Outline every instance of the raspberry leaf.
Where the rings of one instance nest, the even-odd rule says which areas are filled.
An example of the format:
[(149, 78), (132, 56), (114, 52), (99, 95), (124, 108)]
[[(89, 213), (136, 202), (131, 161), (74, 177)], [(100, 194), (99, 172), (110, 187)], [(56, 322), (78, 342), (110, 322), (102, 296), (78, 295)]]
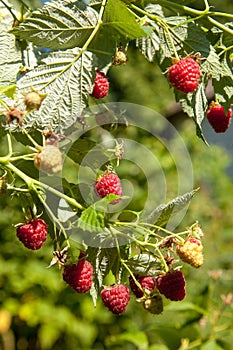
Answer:
[(35, 127), (43, 130), (52, 128), (54, 132), (61, 132), (65, 130), (74, 123), (81, 114), (86, 105), (88, 97), (92, 90), (94, 76), (93, 55), (87, 51), (81, 54), (80, 50), (77, 47), (76, 49), (51, 53), (44, 59), (42, 64), (29, 72), (17, 82), (17, 90), (19, 98), (22, 102), (22, 93), (29, 91), (31, 87), (47, 95), (42, 104), (39, 111), (35, 111), (30, 113), (24, 118), (24, 127)]
[(20, 47), (15, 45), (15, 40), (14, 36), (8, 33), (7, 30), (11, 27), (11, 23), (5, 23), (3, 22), (0, 26), (0, 77), (1, 85), (7, 85), (15, 82), (18, 71), (21, 64), (21, 54)]
[(148, 275), (152, 276), (156, 274), (157, 270), (160, 270), (161, 266), (161, 265), (158, 259), (148, 254), (138, 254), (129, 259), (127, 263), (131, 270), (134, 274), (144, 275)]
[(196, 132), (198, 137), (200, 137), (207, 145), (207, 142), (202, 131), (202, 127), (201, 124), (205, 116), (205, 113), (208, 107), (208, 102), (207, 98), (205, 94), (205, 84), (204, 82), (200, 82), (198, 87), (196, 91), (194, 93), (185, 95), (185, 94), (175, 91), (176, 100), (180, 102), (181, 105), (183, 110), (187, 113), (189, 117), (193, 118), (195, 123), (196, 123)]
[(147, 218), (147, 222), (153, 223), (158, 226), (163, 226), (167, 224), (171, 217), (182, 210), (188, 205), (190, 201), (199, 189), (196, 189), (183, 195), (177, 197), (166, 204), (163, 204), (157, 207)]
[(102, 287), (104, 278), (108, 275), (114, 264), (117, 257), (117, 252), (116, 248), (98, 248), (89, 246), (87, 250), (88, 259), (91, 263), (93, 267), (95, 273), (94, 276), (93, 287), (90, 292), (91, 295), (93, 300), (94, 306), (96, 306), (96, 303), (100, 288)]
[(220, 79), (214, 78), (216, 79), (212, 79), (212, 82), (216, 96), (218, 100), (227, 110), (232, 100), (233, 92), (232, 79), (233, 81), (233, 74), (230, 60), (229, 60), (226, 55), (223, 60), (222, 62), (221, 60), (221, 71), (222, 73)]
[(11, 32), (21, 39), (29, 40), (36, 45), (41, 45), (55, 50), (73, 48), (84, 44), (97, 24), (98, 14), (94, 9), (88, 6), (83, 9), (78, 3), (72, 4), (68, 1), (57, 0), (45, 4), (43, 8), (33, 11), (29, 17), (17, 27), (11, 30)]
[(103, 212), (96, 211), (92, 206), (91, 206), (84, 210), (83, 210), (81, 215), (77, 223), (77, 227), (83, 230), (83, 231), (94, 232), (102, 232), (104, 227), (105, 227), (104, 216)]
[(108, 0), (106, 5), (104, 14), (103, 19), (103, 25), (107, 28), (115, 31), (122, 36), (131, 39), (135, 39), (138, 37), (142, 37), (146, 35), (146, 33), (140, 25), (136, 22), (135, 17), (128, 9), (126, 5), (121, 2), (123, 1), (117, 0)]

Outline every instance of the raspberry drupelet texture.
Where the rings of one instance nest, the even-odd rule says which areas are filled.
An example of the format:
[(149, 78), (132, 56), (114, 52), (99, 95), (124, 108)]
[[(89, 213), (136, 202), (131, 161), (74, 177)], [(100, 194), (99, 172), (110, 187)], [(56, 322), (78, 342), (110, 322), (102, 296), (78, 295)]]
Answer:
[(160, 293), (164, 295), (167, 298), (173, 301), (179, 301), (184, 299), (186, 293), (185, 290), (185, 280), (182, 272), (177, 270), (174, 271), (160, 276), (156, 278), (156, 286)]
[(200, 267), (203, 263), (203, 247), (201, 241), (193, 237), (189, 237), (184, 243), (185, 244), (179, 245), (177, 246), (176, 251), (181, 260), (187, 263), (196, 268)]
[[(95, 186), (95, 191), (98, 196), (102, 198), (103, 198), (110, 194), (114, 194), (120, 196), (118, 197), (122, 196), (122, 189), (121, 182), (117, 174), (112, 173), (108, 173), (108, 170), (107, 172), (97, 179)], [(117, 199), (113, 201), (112, 200), (111, 204), (115, 204), (119, 202), (120, 200), (121, 199)]]
[(84, 259), (82, 260), (81, 260), (77, 263), (70, 264), (66, 266), (65, 267), (63, 271), (63, 280), (69, 285), (78, 293), (85, 293), (91, 289), (93, 276), (93, 268), (91, 264), (91, 263)]
[(180, 60), (176, 63), (171, 66), (168, 71), (168, 79), (173, 87), (187, 94), (196, 90), (198, 86), (199, 81), (201, 72), (200, 73), (200, 68), (197, 62), (193, 59), (189, 57)]
[(37, 169), (44, 172), (48, 174), (55, 174), (59, 173), (62, 169), (62, 154), (58, 147), (57, 147), (53, 145), (46, 145), (44, 149), (41, 152), (37, 153), (34, 159), (34, 164)]
[(19, 240), (23, 243), (26, 248), (33, 250), (37, 250), (41, 248), (46, 240), (47, 236), (47, 226), (44, 220), (40, 219), (35, 219), (30, 222), (17, 227), (17, 236)]
[(220, 104), (213, 102), (211, 103), (206, 115), (209, 122), (212, 127), (215, 131), (217, 133), (221, 133), (225, 132), (228, 128), (230, 124), (232, 115), (232, 111), (230, 108), (226, 116), (223, 106), (220, 105)]
[(130, 298), (130, 292), (128, 288), (125, 286), (120, 284), (118, 285), (117, 285), (106, 287), (101, 291), (101, 297), (104, 304), (113, 314), (120, 314), (126, 311), (126, 308), (129, 302)]
[(94, 80), (94, 87), (91, 96), (97, 99), (104, 98), (108, 93), (109, 88), (109, 84), (108, 80), (106, 76), (103, 72), (97, 71), (96, 74), (96, 76)]
[[(138, 281), (141, 286), (143, 290), (147, 290), (147, 291), (151, 292), (154, 290), (155, 286), (155, 278), (152, 276), (141, 276), (135, 275), (136, 280)], [(130, 287), (132, 291), (137, 298), (141, 298), (144, 294), (142, 290), (137, 286), (132, 277), (131, 275), (129, 278)]]

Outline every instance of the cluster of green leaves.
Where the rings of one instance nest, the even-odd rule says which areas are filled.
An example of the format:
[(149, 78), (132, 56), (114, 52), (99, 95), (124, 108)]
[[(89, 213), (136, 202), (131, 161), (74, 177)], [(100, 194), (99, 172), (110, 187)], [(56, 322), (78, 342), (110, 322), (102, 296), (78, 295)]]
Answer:
[[(205, 10), (199, 10), (185, 6), (187, 2), (151, 1), (140, 1), (136, 2), (116, 0), (84, 2), (67, 0), (63, 1), (58, 0), (46, 3), (42, 8), (36, 9), (23, 14), (23, 19), (8, 33), (11, 24), (2, 23), (1, 60), (9, 72), (7, 80), (3, 79), (1, 85), (16, 84), (18, 104), (23, 108), (22, 99), (22, 93), (27, 92), (32, 88), (48, 95), (39, 110), (27, 114), (24, 121), (25, 127), (46, 128), (50, 127), (55, 131), (63, 132), (75, 122), (89, 102), (88, 97), (91, 92), (96, 69), (103, 69), (106, 73), (113, 62), (113, 57), (117, 47), (126, 48), (131, 41), (136, 39), (136, 46), (149, 61), (160, 66), (162, 72), (166, 71), (171, 64), (171, 57), (184, 57), (189, 54), (200, 53), (202, 75), (198, 89), (188, 95), (176, 92), (176, 98), (181, 104), (185, 112), (196, 121), (198, 135), (204, 138), (201, 126), (208, 104), (204, 89), (211, 78), (216, 98), (226, 109), (230, 107), (233, 93), (232, 86), (232, 70), (229, 57), (232, 50), (232, 32), (231, 22), (227, 23), (218, 22), (215, 18), (232, 18), (230, 14), (214, 11), (205, 1)], [(20, 60), (25, 69), (30, 70), (25, 74), (18, 75)], [(45, 55), (40, 52), (40, 46), (51, 49)], [(16, 35), (17, 41), (14, 41), (12, 34)], [(170, 15), (176, 11), (176, 15)]]

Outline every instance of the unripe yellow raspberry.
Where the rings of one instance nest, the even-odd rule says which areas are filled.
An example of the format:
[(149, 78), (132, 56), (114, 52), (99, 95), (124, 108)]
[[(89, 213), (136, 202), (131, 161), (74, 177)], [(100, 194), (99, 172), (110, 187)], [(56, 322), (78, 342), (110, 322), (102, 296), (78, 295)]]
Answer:
[(182, 245), (178, 245), (176, 249), (176, 253), (177, 253), (181, 260), (187, 263), (196, 268), (200, 267), (203, 263), (203, 247), (201, 241), (193, 237), (189, 237)]

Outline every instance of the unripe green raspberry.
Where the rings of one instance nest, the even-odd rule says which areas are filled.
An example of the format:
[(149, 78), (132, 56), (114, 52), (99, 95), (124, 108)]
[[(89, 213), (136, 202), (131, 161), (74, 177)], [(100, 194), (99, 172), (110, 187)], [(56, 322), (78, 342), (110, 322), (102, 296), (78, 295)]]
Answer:
[(27, 110), (34, 110), (32, 109), (38, 110), (40, 108), (41, 104), (44, 99), (46, 95), (45, 94), (41, 94), (35, 91), (31, 91), (27, 93), (26, 93), (24, 97), (24, 102), (26, 106)]
[(47, 145), (41, 152), (37, 153), (37, 154), (34, 159), (34, 163), (35, 167), (41, 171), (42, 171), (49, 174), (55, 174), (59, 173), (62, 169), (62, 154), (58, 147), (51, 145)]
[(158, 294), (155, 295), (151, 297), (146, 298), (143, 302), (143, 306), (146, 310), (152, 314), (159, 314), (163, 312), (163, 302), (162, 297)]

